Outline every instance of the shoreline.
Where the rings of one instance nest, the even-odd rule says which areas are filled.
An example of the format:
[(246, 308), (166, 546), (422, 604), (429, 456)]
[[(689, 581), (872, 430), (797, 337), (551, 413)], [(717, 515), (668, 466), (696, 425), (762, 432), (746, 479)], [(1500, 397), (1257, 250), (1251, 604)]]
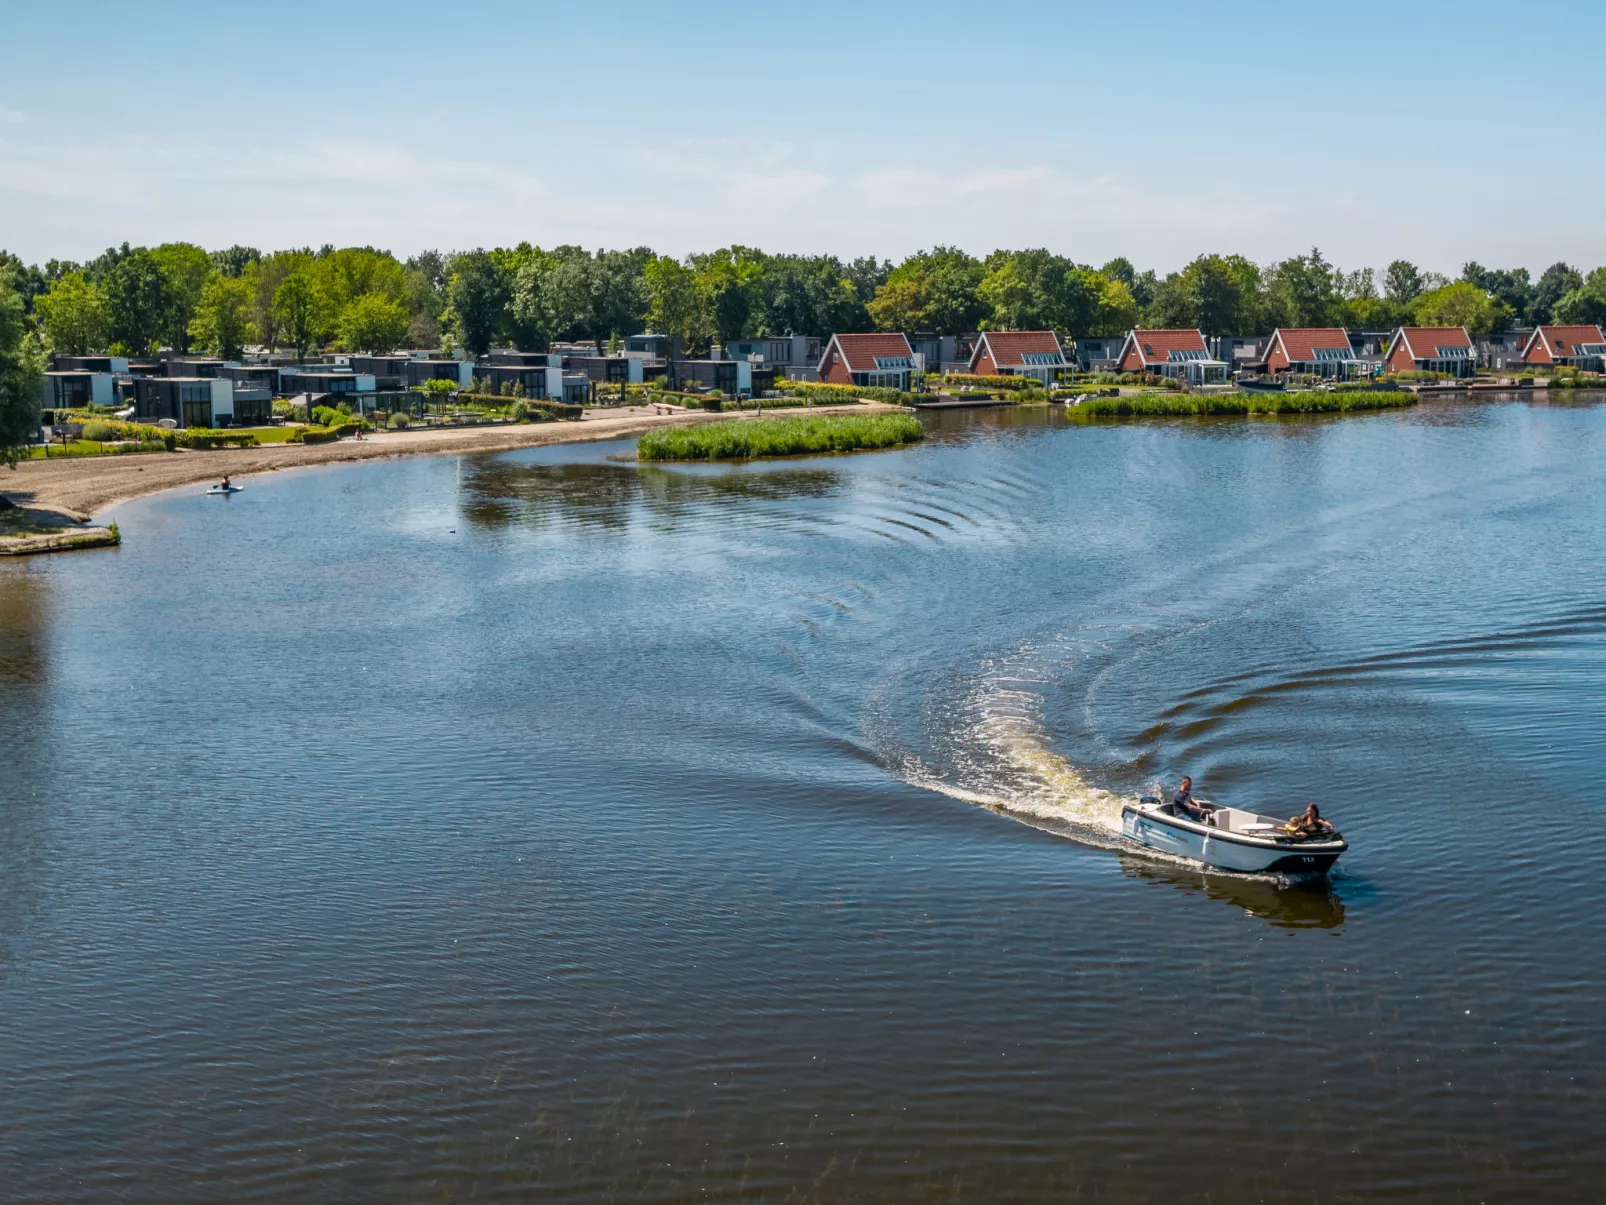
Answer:
[[(492, 453), (531, 447), (630, 438), (663, 427), (760, 418), (756, 411), (725, 413), (685, 412), (658, 416), (646, 408), (632, 407), (625, 413), (589, 411), (579, 421), (436, 430), (389, 431), (323, 445), (278, 444), (204, 451), (160, 452), (23, 461), (14, 471), (0, 467), (0, 492), (18, 506), (58, 514), (78, 524), (112, 506), (177, 487), (216, 480), (227, 473), (232, 479), (304, 467), (395, 457)], [(803, 412), (813, 414), (868, 414), (899, 412), (901, 408), (876, 402), (841, 406), (814, 406)]]

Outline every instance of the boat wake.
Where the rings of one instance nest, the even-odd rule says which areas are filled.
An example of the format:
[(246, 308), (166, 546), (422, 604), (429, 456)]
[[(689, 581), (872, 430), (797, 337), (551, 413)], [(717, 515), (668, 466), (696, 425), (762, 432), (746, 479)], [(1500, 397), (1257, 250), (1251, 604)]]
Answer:
[[(1003, 671), (995, 662), (992, 672), (974, 680), (934, 717), (936, 729), (945, 735), (934, 755), (946, 764), (937, 767), (906, 749), (888, 759), (894, 772), (904, 781), (1087, 846), (1114, 851), (1141, 862), (1215, 873), (1198, 861), (1133, 843), (1122, 832), (1122, 806), (1161, 791), (1158, 781), (1147, 782), (1133, 795), (1095, 785), (1081, 769), (1055, 748), (1044, 718), (1044, 690), (1054, 679)], [(1042, 674), (1042, 650), (1022, 650), (1022, 659), (1036, 663), (1037, 673)], [(1285, 875), (1273, 874), (1238, 875), (1233, 878), (1251, 877), (1275, 883), (1286, 882)], [(1111, 767), (1118, 778), (1131, 766)]]

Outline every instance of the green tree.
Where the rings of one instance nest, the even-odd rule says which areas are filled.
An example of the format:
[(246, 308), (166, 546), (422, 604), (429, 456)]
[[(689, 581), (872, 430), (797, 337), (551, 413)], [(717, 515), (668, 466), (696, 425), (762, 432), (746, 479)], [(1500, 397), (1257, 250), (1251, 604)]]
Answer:
[(251, 265), (259, 262), (263, 256), (256, 248), (235, 245), (225, 250), (212, 252), (209, 258), (215, 270), (230, 278), (242, 278)]
[(1578, 271), (1566, 263), (1558, 262), (1546, 269), (1534, 286), (1529, 305), (1528, 319), (1535, 324), (1544, 324), (1552, 321), (1554, 309), (1563, 297), (1584, 287), (1584, 279)]
[(982, 323), (987, 329), (1008, 330), (1041, 329), (1040, 300), (1032, 286), (1022, 274), (1012, 259), (1006, 259), (987, 273), (978, 286), (978, 295), (989, 311), (989, 316)]
[(378, 293), (366, 293), (344, 307), (340, 314), (338, 325), (341, 340), (347, 350), (360, 350), (375, 354), (387, 353), (395, 348), (406, 335), (410, 320), (409, 312), (405, 306)]
[(1469, 262), (1463, 266), (1461, 280), (1487, 292), (1502, 309), (1502, 318), (1497, 321), (1496, 330), (1504, 329), (1501, 321), (1520, 322), (1526, 319), (1534, 291), (1526, 268), (1499, 270), (1485, 268), (1475, 262)]
[(278, 287), (273, 297), (273, 312), (278, 331), (295, 349), (298, 360), (304, 360), (309, 350), (320, 343), (327, 335), (331, 311), (328, 300), (322, 292), (312, 270), (303, 266), (291, 272)]
[(105, 293), (97, 286), (85, 280), (81, 273), (71, 272), (55, 281), (46, 293), (35, 299), (35, 313), (50, 347), (56, 352), (71, 355), (86, 355), (105, 349), (108, 328), (108, 308)]
[(1243, 256), (1210, 254), (1198, 257), (1183, 270), (1177, 283), (1190, 311), (1189, 320), (1184, 325), (1198, 328), (1207, 336), (1256, 333), (1265, 325), (1265, 311), (1259, 268)]
[[(981, 262), (956, 247), (938, 246), (911, 256), (890, 273), (867, 309), (877, 328), (927, 331), (938, 334), (958, 334), (977, 329), (988, 310), (978, 291), (985, 271)], [(918, 305), (909, 305), (918, 298)]]
[(1485, 338), (1490, 334), (1500, 316), (1499, 306), (1485, 291), (1465, 282), (1455, 282), (1419, 296), (1411, 306), (1416, 323), (1423, 326), (1463, 326), (1474, 340)]
[(447, 289), (447, 297), (451, 321), (464, 348), (475, 358), (483, 357), (502, 332), (509, 318), (510, 284), (505, 273), (488, 252), (480, 250), (457, 255), (452, 260)]
[(723, 344), (751, 334), (751, 319), (760, 295), (766, 258), (763, 253), (739, 244), (712, 252), (693, 255), (691, 261), (698, 278), (698, 285), (706, 300), (707, 311), (715, 333)]
[(22, 299), (14, 287), (10, 272), (0, 272), (0, 457), (13, 470), (26, 445), (37, 437), (40, 425), (40, 400), (44, 369), (44, 355), (26, 314)]
[(223, 359), (238, 359), (243, 353), (244, 346), (255, 334), (251, 321), (252, 290), (247, 280), (215, 273), (203, 287), (189, 327), (189, 335), (194, 344)]
[(190, 351), (189, 326), (202, 290), (213, 272), (210, 256), (200, 247), (187, 243), (169, 243), (153, 248), (150, 253), (169, 280), (173, 300), (166, 327), (160, 337), (171, 346), (183, 352)]
[(895, 270), (879, 288), (867, 307), (867, 313), (878, 330), (924, 330), (932, 328), (932, 316), (935, 311), (933, 284), (925, 268), (917, 266), (908, 271)]
[(985, 323), (992, 329), (1046, 329), (1074, 336), (1087, 334), (1097, 322), (1100, 303), (1108, 279), (1101, 274), (1041, 248), (1021, 251), (995, 251), (983, 262), (986, 273), (978, 289), (978, 296), (992, 310)]
[(1197, 316), (1195, 299), (1185, 285), (1181, 273), (1170, 273), (1156, 284), (1151, 293), (1149, 301), (1143, 308), (1143, 326), (1152, 329), (1183, 329), (1197, 326)]
[(31, 313), (35, 299), (46, 291), (54, 277), (49, 277), (36, 266), (26, 265), (16, 254), (0, 249), (0, 279), (9, 280), (11, 286), (21, 299), (26, 310)]
[(766, 256), (758, 282), (750, 316), (752, 335), (759, 336), (798, 334), (829, 334), (866, 330), (870, 321), (848, 267), (833, 256)]
[(1338, 274), (1314, 247), (1308, 255), (1292, 257), (1273, 266), (1267, 274), (1267, 306), (1272, 324), (1281, 327), (1326, 327), (1334, 324), (1340, 299)]
[(353, 247), (330, 251), (313, 260), (313, 268), (321, 290), (332, 306), (341, 311), (364, 295), (375, 294), (394, 302), (407, 302), (409, 294), (405, 267), (387, 252), (368, 247)]
[(1550, 316), (1552, 321), (1563, 324), (1596, 325), (1606, 324), (1606, 271), (1597, 268), (1582, 286), (1570, 291), (1553, 305)]
[(174, 314), (178, 307), (178, 299), (170, 279), (151, 252), (141, 248), (118, 257), (116, 264), (105, 273), (102, 286), (106, 297), (110, 337), (133, 355), (147, 355), (172, 328)]
[(1412, 264), (1404, 259), (1393, 261), (1385, 271), (1384, 289), (1386, 298), (1398, 306), (1405, 306), (1415, 300), (1424, 290), (1424, 282), (1421, 272)]
[[(875, 296), (879, 288), (885, 283), (893, 268), (891, 261), (886, 260), (878, 261), (874, 255), (857, 258), (845, 266), (845, 276), (851, 283), (860, 306), (866, 306)], [(863, 316), (866, 325), (855, 329), (868, 330), (868, 313)], [(823, 328), (819, 333), (826, 334)]]
[(247, 267), (243, 277), (250, 291), (250, 317), (259, 337), (270, 351), (277, 350), (281, 337), (280, 327), (274, 306), (274, 299), (278, 289), (293, 272), (302, 267), (310, 269), (313, 262), (310, 252), (303, 250), (276, 252)]
[(696, 271), (669, 257), (657, 257), (644, 267), (645, 284), (650, 300), (648, 323), (655, 332), (680, 337), (689, 351), (700, 352), (706, 349), (711, 329), (705, 298), (698, 285)]
[(1123, 335), (1138, 324), (1140, 310), (1128, 284), (1122, 280), (1109, 277), (1100, 272), (1099, 277), (1103, 281), (1092, 327), (1087, 333), (1089, 336), (1108, 337)]

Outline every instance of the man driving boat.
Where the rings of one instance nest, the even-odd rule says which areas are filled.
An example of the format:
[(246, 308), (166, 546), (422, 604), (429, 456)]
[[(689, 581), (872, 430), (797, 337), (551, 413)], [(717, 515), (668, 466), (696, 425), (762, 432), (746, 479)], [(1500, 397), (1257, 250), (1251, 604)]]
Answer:
[(1174, 794), (1171, 802), (1176, 815), (1203, 823), (1209, 817), (1211, 809), (1206, 805), (1194, 800), (1192, 793), (1192, 777), (1185, 776), (1181, 781), (1180, 787)]

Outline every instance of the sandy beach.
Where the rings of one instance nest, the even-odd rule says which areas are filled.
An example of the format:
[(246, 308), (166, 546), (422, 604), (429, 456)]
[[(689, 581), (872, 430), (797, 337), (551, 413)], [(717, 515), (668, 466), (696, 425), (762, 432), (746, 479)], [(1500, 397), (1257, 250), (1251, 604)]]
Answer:
[[(306, 466), (398, 456), (487, 453), (541, 445), (632, 438), (655, 427), (757, 417), (755, 412), (721, 415), (693, 412), (655, 415), (649, 406), (621, 410), (589, 411), (578, 421), (438, 430), (388, 431), (322, 445), (277, 444), (249, 448), (23, 461), (14, 472), (0, 467), (0, 492), (18, 506), (53, 511), (83, 522), (112, 504), (183, 485), (216, 480), (226, 473), (233, 478)], [(895, 412), (899, 408), (872, 403), (848, 406), (810, 408), (808, 414)], [(806, 411), (772, 410), (769, 417)]]

